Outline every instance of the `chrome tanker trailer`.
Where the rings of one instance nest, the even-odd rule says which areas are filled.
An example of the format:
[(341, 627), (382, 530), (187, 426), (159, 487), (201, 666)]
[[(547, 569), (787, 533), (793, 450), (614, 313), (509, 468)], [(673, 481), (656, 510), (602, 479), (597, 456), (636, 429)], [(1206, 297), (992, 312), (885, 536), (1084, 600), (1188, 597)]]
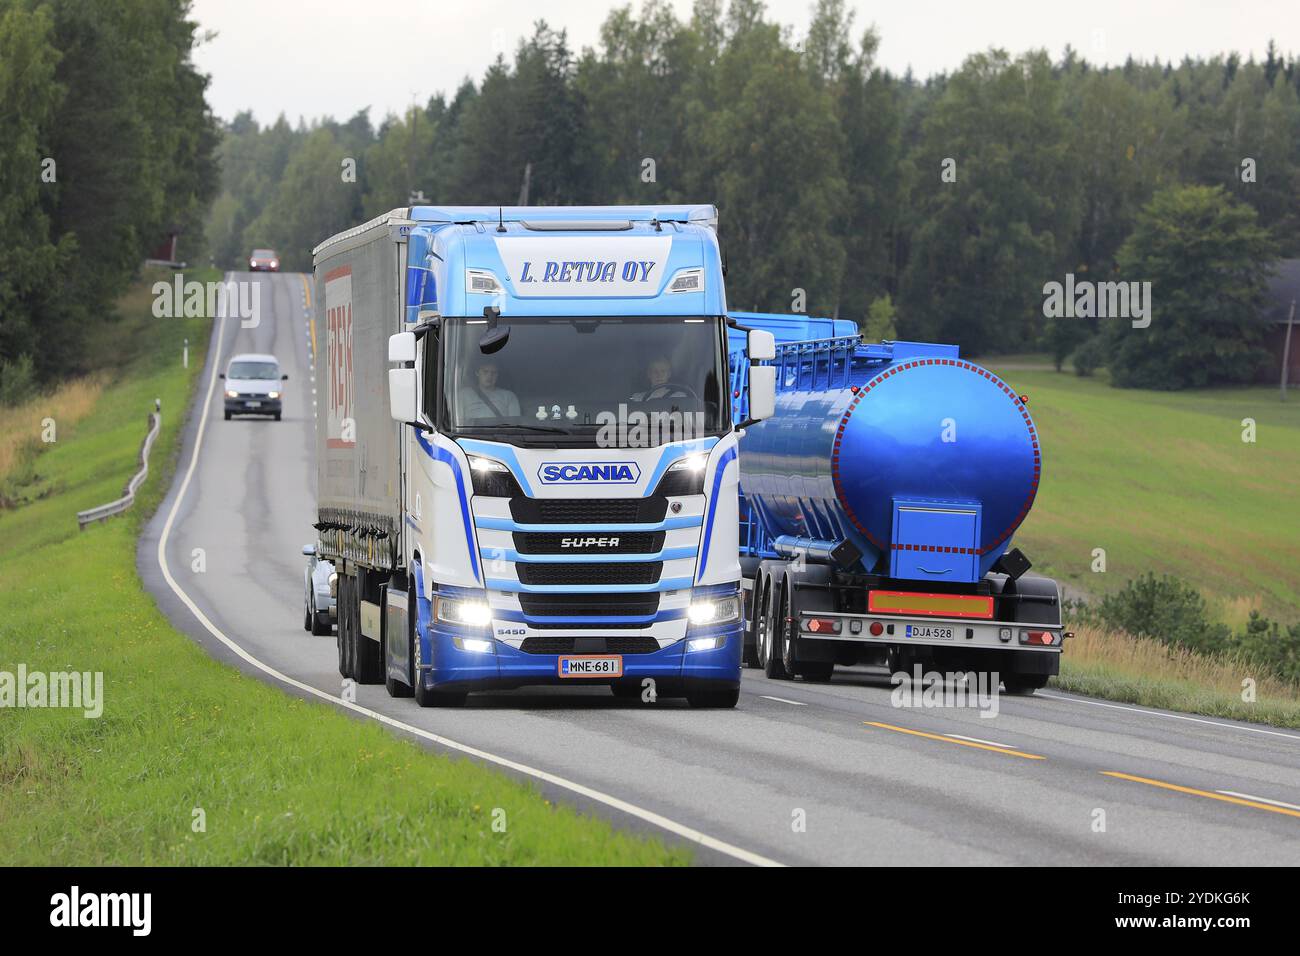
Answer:
[(1011, 540), (1033, 504), (1042, 471), (1041, 445), (1025, 398), (988, 370), (961, 358), (957, 346), (908, 342), (862, 343), (852, 322), (750, 313), (730, 314), (735, 421), (745, 421), (746, 330), (770, 330), (776, 339), (776, 408), (773, 417), (746, 429), (740, 444), (741, 548), (746, 598), (745, 661), (773, 678), (829, 679), (835, 664), (884, 664), (894, 671), (916, 668), (997, 673), (1009, 693), (1030, 693), (1058, 671), (1063, 636), (1059, 588), (1054, 580), (1026, 573), (1031, 564)]

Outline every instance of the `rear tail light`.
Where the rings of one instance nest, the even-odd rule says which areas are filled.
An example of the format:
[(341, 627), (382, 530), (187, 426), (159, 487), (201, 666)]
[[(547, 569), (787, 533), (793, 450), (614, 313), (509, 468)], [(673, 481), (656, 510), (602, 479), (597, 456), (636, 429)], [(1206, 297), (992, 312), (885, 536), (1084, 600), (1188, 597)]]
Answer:
[(806, 619), (804, 623), (804, 629), (811, 633), (823, 634), (830, 633), (839, 633), (841, 629), (841, 625), (839, 621), (831, 619), (817, 618)]
[(1021, 643), (1030, 645), (1049, 646), (1053, 646), (1057, 643), (1056, 636), (1053, 632), (1041, 630), (1029, 630), (1021, 632)]

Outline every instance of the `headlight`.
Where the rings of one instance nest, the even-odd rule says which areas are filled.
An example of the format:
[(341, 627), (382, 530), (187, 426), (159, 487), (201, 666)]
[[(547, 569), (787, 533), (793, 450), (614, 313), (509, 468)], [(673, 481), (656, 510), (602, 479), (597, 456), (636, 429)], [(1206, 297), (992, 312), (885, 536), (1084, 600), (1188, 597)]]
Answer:
[(250, 259), (250, 268), (256, 268), (256, 264), (257, 264), (255, 259)]
[(493, 641), (484, 639), (466, 638), (457, 636), (453, 638), (453, 643), (458, 649), (476, 653), (491, 653), (493, 650)]
[(276, 391), (272, 391), (268, 393), (268, 399), (276, 399), (280, 398), (280, 392)]
[(279, 264), (278, 259), (273, 259), (270, 264), (271, 268), (278, 268)]
[(478, 456), (468, 456), (471, 472), (472, 485), (475, 494), (491, 497), (511, 497), (522, 496), (522, 492), (517, 482), (507, 466), (496, 460)]
[(485, 601), (437, 596), (435, 604), (436, 608), (435, 613), (438, 620), (444, 623), (473, 627), (484, 627), (491, 623), (491, 610)]
[(693, 601), (688, 609), (688, 618), (691, 624), (699, 626), (724, 624), (738, 620), (741, 614), (741, 606), (740, 593)]
[(225, 394), (229, 398), (239, 398), (239, 393), (234, 390), (227, 390)]
[(668, 467), (656, 490), (657, 496), (675, 496), (697, 494), (702, 494), (704, 489), (704, 476), (708, 462), (708, 454), (693, 454), (674, 463)]

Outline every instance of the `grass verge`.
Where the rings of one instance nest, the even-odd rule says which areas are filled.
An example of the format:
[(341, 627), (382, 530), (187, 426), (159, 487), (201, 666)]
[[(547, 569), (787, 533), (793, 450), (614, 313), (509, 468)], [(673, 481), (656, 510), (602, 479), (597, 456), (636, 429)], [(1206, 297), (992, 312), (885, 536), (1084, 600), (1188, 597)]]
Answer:
[[(1148, 571), (1173, 574), (1199, 588), (1217, 616), (1239, 631), (1253, 608), (1284, 624), (1300, 620), (1300, 535), (1296, 534), (1300, 494), (1300, 400), (1279, 401), (1276, 388), (1252, 387), (1160, 392), (1111, 388), (1104, 375), (1084, 379), (1067, 372), (1008, 370), (1007, 381), (1026, 394), (1043, 442), (1044, 470), (1037, 500), (1015, 541), (1035, 563), (1036, 569), (1097, 597)], [(1104, 572), (1099, 571), (1097, 548), (1104, 551)]]
[[(11, 865), (442, 864), (660, 865), (689, 863), (689, 851), (620, 833), (606, 823), (545, 801), (534, 789), (469, 761), (433, 755), (371, 723), (357, 722), (321, 704), (303, 702), (218, 663), (171, 627), (142, 588), (135, 571), (135, 543), (141, 524), (162, 498), (174, 468), (185, 408), (208, 341), (206, 320), (153, 319), (138, 288), (123, 307), (121, 367), (88, 412), (40, 455), (40, 473), (49, 480), (48, 492), (0, 516), (0, 672), (102, 672), (104, 712), (94, 720), (73, 709), (0, 709), (0, 858)], [(132, 470), (154, 398), (162, 398), (165, 419), (134, 512), (78, 533), (75, 512), (116, 498)], [(184, 338), (190, 342), (190, 369), (180, 368)]]
[[(1061, 673), (1051, 683), (1061, 690), (1127, 703), (1290, 728), (1300, 728), (1300, 687), (1264, 675), (1251, 662), (1228, 655), (1205, 655), (1089, 625), (1075, 625), (1075, 638), (1067, 643), (1061, 662)], [(1253, 681), (1254, 701), (1243, 700), (1246, 680)]]

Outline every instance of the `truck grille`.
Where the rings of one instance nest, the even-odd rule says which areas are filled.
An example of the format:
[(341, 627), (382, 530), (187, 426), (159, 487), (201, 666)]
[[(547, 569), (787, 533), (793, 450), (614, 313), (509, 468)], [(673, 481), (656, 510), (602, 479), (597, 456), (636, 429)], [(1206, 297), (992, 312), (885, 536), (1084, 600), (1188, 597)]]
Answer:
[[(646, 654), (660, 651), (660, 646), (656, 638), (644, 636), (615, 636), (600, 638), (548, 637), (529, 637), (522, 642), (520, 650), (526, 653), (537, 654), (563, 654), (574, 653), (576, 642), (581, 641), (581, 648), (578, 653)], [(598, 642), (603, 642), (604, 648), (598, 647)]]
[(513, 497), (510, 503), (512, 518), (518, 524), (642, 524), (662, 521), (667, 511), (667, 497), (628, 499), (540, 499), (524, 497)]
[[(519, 599), (522, 611), (526, 617), (593, 617), (600, 616), (617, 617), (621, 616), (638, 617), (654, 615), (658, 611), (660, 594), (656, 592), (624, 594), (616, 593), (571, 594), (563, 593), (534, 593), (520, 592)], [(610, 627), (615, 626), (642, 627), (642, 623), (632, 622), (625, 625), (620, 622), (612, 625), (607, 623), (592, 626)]]
[[(577, 534), (565, 532), (514, 532), (515, 550), (523, 554), (651, 554), (662, 550), (666, 532), (624, 532), (603, 536), (592, 534)], [(594, 540), (603, 544), (589, 543), (573, 544), (577, 542), (590, 542)], [(571, 542), (570, 546), (564, 546), (565, 541)]]
[(569, 563), (518, 563), (516, 567), (520, 582), (527, 585), (551, 585), (602, 584), (617, 585), (652, 584), (659, 580), (662, 568), (662, 561), (645, 562)]

